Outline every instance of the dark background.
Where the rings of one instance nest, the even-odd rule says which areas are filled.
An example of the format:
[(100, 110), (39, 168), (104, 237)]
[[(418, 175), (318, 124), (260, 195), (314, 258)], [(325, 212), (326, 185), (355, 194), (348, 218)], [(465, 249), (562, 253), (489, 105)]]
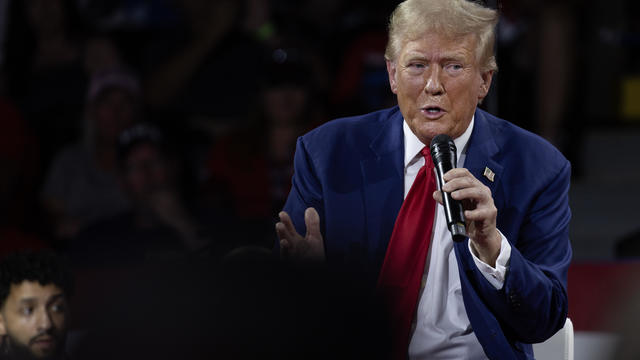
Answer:
[[(336, 117), (360, 114), (394, 105), (395, 100), (389, 90), (383, 56), (386, 39), (386, 22), (397, 1), (279, 0), (212, 1), (202, 0), (23, 0), (0, 0), (0, 250), (5, 253), (23, 247), (51, 247), (65, 254), (73, 253), (76, 235), (62, 235), (56, 229), (56, 219), (44, 205), (43, 189), (55, 158), (64, 148), (83, 140), (88, 89), (93, 76), (111, 68), (125, 68), (140, 80), (140, 118), (162, 129), (180, 174), (179, 194), (194, 221), (201, 225), (210, 244), (203, 256), (219, 261), (232, 249), (249, 246), (270, 250), (275, 238), (272, 226), (289, 190), (294, 142), (297, 136)], [(573, 174), (570, 198), (572, 210), (571, 236), (575, 262), (605, 262), (640, 257), (639, 189), (640, 177), (636, 146), (640, 141), (640, 4), (634, 0), (576, 1), (492, 0), (488, 5), (499, 9), (501, 17), (497, 33), (497, 59), (499, 70), (482, 108), (547, 138), (572, 162)], [(78, 267), (90, 267), (83, 274), (91, 273), (91, 262), (79, 262)]]

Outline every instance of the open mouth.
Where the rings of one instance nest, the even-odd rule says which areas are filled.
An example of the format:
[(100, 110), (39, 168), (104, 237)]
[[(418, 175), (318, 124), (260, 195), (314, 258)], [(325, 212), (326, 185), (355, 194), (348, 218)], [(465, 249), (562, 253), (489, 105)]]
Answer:
[(437, 106), (428, 106), (423, 108), (422, 107), (422, 112), (428, 117), (438, 117), (445, 113), (445, 110)]

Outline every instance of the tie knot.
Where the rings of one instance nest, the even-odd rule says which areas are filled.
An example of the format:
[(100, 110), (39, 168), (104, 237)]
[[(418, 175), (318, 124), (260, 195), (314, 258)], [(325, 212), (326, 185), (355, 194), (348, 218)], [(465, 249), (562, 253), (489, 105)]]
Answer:
[(421, 155), (422, 154), (425, 160), (425, 166), (428, 168), (434, 168), (431, 156), (429, 147), (425, 145), (421, 151)]

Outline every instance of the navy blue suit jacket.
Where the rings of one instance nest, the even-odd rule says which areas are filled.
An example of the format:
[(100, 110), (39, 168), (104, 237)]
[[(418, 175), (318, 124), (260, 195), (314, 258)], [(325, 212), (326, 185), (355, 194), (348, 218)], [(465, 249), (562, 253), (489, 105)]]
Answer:
[[(478, 109), (475, 114), (474, 128), (469, 141), (464, 166), (478, 179), (490, 188), (498, 211), (497, 226), (512, 245), (511, 258), (503, 288), (497, 291), (476, 268), (466, 241), (454, 244), (458, 264), (465, 307), (473, 329), (488, 357), (492, 359), (533, 359), (531, 343), (543, 341), (563, 326), (567, 313), (567, 272), (572, 253), (568, 236), (570, 214), (568, 199), (570, 164), (554, 147), (540, 137)], [(397, 107), (364, 115), (331, 121), (299, 138), (294, 161), (295, 172), (290, 193), (284, 209), (289, 213), (299, 233), (305, 234), (304, 209), (313, 207), (319, 212), (328, 263), (356, 266), (367, 271), (375, 278), (380, 269), (396, 218), (403, 201), (404, 171), (403, 116)], [(493, 182), (482, 175), (486, 167), (496, 174)]]

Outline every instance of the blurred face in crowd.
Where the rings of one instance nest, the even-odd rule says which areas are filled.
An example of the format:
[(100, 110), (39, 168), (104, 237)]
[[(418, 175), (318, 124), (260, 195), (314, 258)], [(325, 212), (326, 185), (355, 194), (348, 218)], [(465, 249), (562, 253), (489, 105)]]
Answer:
[(264, 111), (270, 123), (278, 125), (286, 125), (293, 124), (303, 116), (307, 103), (308, 95), (307, 91), (303, 86), (292, 84), (283, 84), (268, 88), (264, 93)]
[(269, 155), (272, 160), (281, 163), (287, 163), (291, 161), (295, 148), (295, 142), (300, 132), (298, 123), (304, 119), (306, 109), (307, 109), (309, 96), (307, 88), (303, 85), (288, 82), (268, 87), (264, 92), (263, 97), (263, 108), (269, 124), (268, 142), (269, 146)]
[(171, 184), (168, 165), (161, 152), (156, 146), (150, 143), (142, 143), (134, 147), (125, 159), (124, 170), (124, 180), (126, 189), (135, 202), (142, 203), (148, 201), (149, 196), (160, 190), (166, 190)]
[(477, 105), (487, 94), (492, 78), (493, 71), (482, 72), (475, 56), (476, 52), (477, 38), (474, 34), (457, 37), (446, 36), (432, 32), (428, 32), (418, 39), (406, 41), (395, 60), (387, 62), (387, 66), (391, 88), (397, 96), (399, 107), (409, 127), (422, 143), (428, 145), (434, 136), (443, 133), (455, 138), (459, 137), (468, 127)]
[(9, 295), (0, 312), (0, 334), (6, 335), (6, 339), (11, 352), (19, 358), (49, 359), (54, 358), (63, 352), (66, 335), (68, 315), (66, 298), (62, 290), (54, 284), (40, 285), (39, 282), (25, 281), (17, 285), (12, 283)]
[(112, 88), (106, 90), (101, 94), (97, 98), (94, 105), (94, 120), (96, 128), (96, 134), (99, 138), (108, 140), (110, 143), (125, 129), (134, 123), (136, 111), (135, 101), (132, 95), (128, 91), (118, 88)]

